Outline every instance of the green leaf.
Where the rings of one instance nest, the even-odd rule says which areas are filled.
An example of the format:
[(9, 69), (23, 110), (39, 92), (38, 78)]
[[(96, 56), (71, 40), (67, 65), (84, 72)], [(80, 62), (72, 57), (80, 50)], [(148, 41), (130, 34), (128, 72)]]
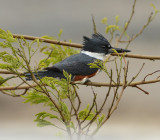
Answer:
[[(85, 109), (79, 112), (78, 116), (81, 120), (84, 120), (86, 118), (86, 120), (92, 120), (95, 115), (93, 112), (91, 112), (89, 113), (89, 103)], [(89, 114), (88, 113), (89, 113)], [(87, 117), (87, 118), (86, 117)]]
[(1, 52), (0, 53), (0, 59), (4, 62), (9, 63), (7, 64), (1, 64), (0, 68), (1, 67), (3, 69), (9, 69), (11, 66), (11, 69), (15, 68), (16, 69), (20, 67), (21, 65), (21, 64), (20, 60), (16, 57), (16, 58), (12, 55), (11, 55), (5, 51)]
[(42, 119), (42, 120), (48, 117), (48, 118), (53, 119), (53, 118), (58, 119), (59, 119), (58, 116), (45, 112), (41, 112), (37, 114), (36, 113), (36, 118), (37, 116), (36, 120)]
[(37, 126), (40, 127), (42, 127), (50, 125), (55, 126), (54, 124), (46, 120), (38, 119), (40, 120), (35, 120), (36, 123), (37, 121)]
[(126, 22), (124, 26), (125, 29), (128, 25), (128, 22)]
[(5, 31), (1, 29), (0, 30), (0, 38), (2, 39), (6, 39), (7, 35), (6, 31)]
[(153, 7), (154, 10), (157, 11), (157, 9), (153, 3), (151, 3), (150, 6)]
[(6, 48), (8, 46), (4, 43), (0, 42), (0, 46), (3, 48)]
[(6, 40), (10, 42), (17, 42), (17, 39), (13, 37), (12, 33), (8, 30), (7, 31), (7, 36)]
[(71, 81), (71, 74), (69, 74), (64, 70), (63, 69), (63, 74), (66, 78), (69, 85)]
[(68, 108), (68, 107), (65, 102), (60, 101), (59, 104), (60, 102), (60, 107), (64, 116), (64, 117), (66, 120), (70, 120), (70, 116), (71, 118), (70, 113), (70, 112)]
[(7, 41), (11, 43), (12, 42), (17, 42), (17, 39), (15, 37), (14, 39), (12, 33), (8, 30), (9, 31), (5, 31), (1, 29), (0, 30), (0, 37), (1, 39), (5, 39)]
[(156, 14), (160, 12), (160, 9), (159, 11), (153, 3), (151, 3), (150, 6), (153, 7), (154, 10)]
[(12, 65), (0, 63), (0, 69), (12, 70)]
[(4, 82), (4, 78), (0, 76), (0, 84), (1, 86)]
[(116, 15), (115, 20), (116, 25), (118, 25), (119, 21), (119, 16), (117, 16)]
[(69, 126), (67, 127), (73, 128), (75, 130), (76, 129), (73, 122), (71, 121)]
[(90, 63), (87, 65), (90, 65), (90, 68), (94, 68), (103, 69), (104, 65), (102, 61), (98, 60), (97, 59), (94, 63)]
[[(32, 90), (26, 93), (28, 94), (24, 96), (21, 96), (25, 99), (24, 103), (26, 103), (30, 102), (32, 104), (40, 104), (41, 103), (45, 105), (43, 106), (49, 106), (51, 110), (55, 111), (56, 113), (57, 111), (57, 109), (54, 105), (46, 95), (33, 89), (34, 90)], [(38, 87), (36, 88), (39, 90), (40, 90)]]
[(103, 120), (105, 119), (105, 115), (103, 114), (99, 117), (98, 118), (98, 126), (100, 126), (101, 125)]
[(119, 26), (115, 25), (108, 25), (106, 28), (106, 35), (112, 28), (114, 31), (119, 30), (120, 30)]
[(40, 48), (40, 52), (42, 52), (47, 49), (48, 49), (48, 46), (44, 45), (46, 46), (44, 46)]
[(90, 68), (100, 68), (97, 64), (93, 63), (89, 63), (88, 65), (90, 65)]
[[(61, 80), (51, 77), (45, 77), (41, 79), (43, 84), (45, 84), (53, 89), (55, 89), (57, 92), (58, 96), (60, 99), (64, 99), (68, 97), (66, 96), (70, 93), (71, 93), (73, 92), (69, 92), (71, 86), (70, 83), (71, 77), (69, 76), (68, 80), (66, 79), (61, 79)], [(66, 74), (67, 76), (67, 73)]]
[(39, 69), (40, 69), (48, 67), (50, 64), (54, 62), (54, 58), (50, 58), (46, 59), (47, 58), (40, 60), (39, 65), (38, 63), (39, 67), (38, 65)]
[(114, 49), (112, 49), (114, 52), (115, 53), (119, 56), (119, 53)]
[(55, 40), (55, 38), (51, 36), (45, 35), (40, 38), (48, 39)]
[(59, 39), (60, 39), (63, 32), (63, 30), (61, 28), (58, 34)]
[(24, 102), (24, 103), (28, 103), (29, 102), (33, 104), (37, 104), (42, 103), (46, 104), (47, 103), (50, 101), (48, 97), (44, 94), (36, 91), (37, 90), (32, 90), (28, 92), (27, 95), (28, 96), (21, 96), (26, 99)]
[(42, 83), (47, 85), (53, 89), (56, 89), (56, 81), (58, 80), (52, 77), (44, 77), (40, 80), (42, 80)]
[(4, 84), (6, 82), (11, 79), (17, 77), (15, 76), (11, 76), (6, 78), (5, 79), (1, 77), (0, 78), (0, 85)]
[(107, 18), (105, 16), (101, 21), (101, 23), (107, 25)]
[[(41, 48), (43, 49), (39, 50), (44, 53), (46, 56), (47, 54), (47, 61), (48, 59), (52, 60), (51, 63), (54, 64), (61, 61), (67, 57), (74, 54), (79, 53), (79, 50), (71, 48), (66, 46), (58, 45), (50, 44), (50, 46), (45, 46)], [(49, 55), (49, 59), (48, 57)]]

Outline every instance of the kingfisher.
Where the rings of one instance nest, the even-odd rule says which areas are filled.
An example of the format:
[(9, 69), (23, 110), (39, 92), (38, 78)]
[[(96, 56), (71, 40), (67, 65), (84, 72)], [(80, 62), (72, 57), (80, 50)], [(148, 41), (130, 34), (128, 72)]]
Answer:
[[(95, 76), (96, 74), (99, 70), (98, 68), (91, 68), (89, 64), (92, 63), (93, 63), (98, 60), (103, 62), (104, 59), (106, 55), (113, 53), (115, 49), (118, 52), (116, 53), (130, 52), (130, 50), (119, 48), (115, 48), (111, 46), (111, 45), (105, 37), (99, 33), (94, 33), (91, 38), (84, 36), (83, 37), (83, 46), (81, 51), (80, 52), (80, 53), (72, 55), (68, 57), (60, 62), (57, 63), (52, 66), (44, 68), (42, 71), (33, 72), (33, 73), (37, 79), (45, 77), (45, 76), (49, 77), (60, 78), (58, 79), (65, 78), (65, 77), (63, 74), (63, 70), (72, 75), (71, 78), (72, 81), (81, 81), (81, 83), (85, 83), (89, 81), (90, 81), (89, 78)], [(25, 73), (26, 79), (27, 80), (32, 80), (32, 77), (30, 73)]]

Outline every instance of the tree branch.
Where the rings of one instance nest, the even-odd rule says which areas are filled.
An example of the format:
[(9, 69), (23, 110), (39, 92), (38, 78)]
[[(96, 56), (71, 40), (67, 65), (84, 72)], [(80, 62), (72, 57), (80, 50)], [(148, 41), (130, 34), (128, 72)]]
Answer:
[(110, 54), (113, 56), (119, 56), (117, 55), (122, 56), (124, 56), (130, 58), (143, 59), (156, 60), (160, 60), (160, 56), (155, 56), (147, 55), (133, 54), (127, 54), (119, 53), (118, 55), (115, 53)]
[[(129, 20), (127, 21), (127, 25), (125, 26), (123, 31), (120, 36), (118, 40), (118, 42), (119, 44), (119, 42), (122, 38), (124, 34), (127, 30), (129, 26), (134, 15), (135, 11), (136, 0), (134, 0), (133, 7), (132, 5), (132, 10)], [(118, 44), (117, 44), (117, 45), (118, 45)]]
[[(107, 87), (111, 86), (112, 87), (123, 86), (123, 83), (118, 84), (114, 84), (110, 85), (110, 83), (106, 83), (92, 82), (87, 82), (86, 84), (78, 83), (76, 81), (76, 85), (77, 84), (89, 86), (93, 86), (102, 87), (102, 86)], [(17, 86), (19, 87), (15, 86), (12, 86), (0, 87), (0, 91), (3, 90), (16, 90), (27, 89), (32, 88), (38, 86), (37, 84), (32, 84), (31, 86), (27, 85)], [(155, 83), (160, 82), (160, 79), (154, 79), (156, 80), (141, 81), (133, 82), (126, 86), (134, 87), (138, 85), (142, 85)], [(71, 82), (71, 84), (75, 84), (74, 82)], [(45, 85), (40, 85), (43, 86)]]
[(19, 39), (23, 38), (27, 40), (34, 40), (38, 39), (40, 41), (47, 43), (55, 44), (60, 45), (68, 46), (78, 48), (82, 48), (82, 46), (83, 45), (74, 43), (59, 41), (55, 40), (47, 39), (40, 37), (31, 36), (25, 35), (13, 34), (14, 39), (15, 38), (19, 38)]
[[(16, 75), (16, 73), (4, 70), (0, 70), (0, 74), (12, 74)], [(19, 72), (19, 75), (25, 75), (23, 73)]]
[(156, 70), (158, 71), (153, 71), (155, 72), (150, 73), (145, 76), (143, 81), (145, 81), (147, 77), (154, 74), (158, 72), (160, 72), (160, 70)]
[(148, 94), (150, 93), (136, 85), (135, 87), (140, 90), (146, 94)]
[(29, 89), (25, 89), (25, 91), (21, 94), (16, 95), (18, 94), (11, 94), (5, 91), (1, 90), (2, 93), (6, 95), (8, 95), (14, 97), (19, 97), (26, 94), (28, 90)]
[[(69, 46), (69, 47), (82, 48), (83, 46), (83, 45), (75, 43), (66, 42), (54, 40), (42, 38), (41, 37), (37, 37), (25, 35), (13, 34), (13, 37), (16, 38), (23, 38), (29, 40), (33, 40), (38, 39), (43, 42), (48, 43), (60, 45)], [(150, 56), (146, 55), (134, 54), (125, 54), (125, 55), (122, 53), (117, 54), (115, 53), (110, 54), (113, 56), (119, 56), (117, 55), (122, 56), (124, 55), (125, 57), (132, 58), (143, 59), (156, 60), (160, 60), (160, 56)]]

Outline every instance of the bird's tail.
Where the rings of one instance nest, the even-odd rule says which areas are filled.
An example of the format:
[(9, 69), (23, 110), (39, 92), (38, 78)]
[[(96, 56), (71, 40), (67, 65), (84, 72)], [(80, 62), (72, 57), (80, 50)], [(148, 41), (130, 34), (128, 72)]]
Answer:
[[(44, 77), (48, 77), (61, 78), (59, 79), (64, 78), (66, 77), (64, 76), (63, 73), (60, 72), (47, 70), (48, 71), (43, 71), (33, 72), (34, 75), (37, 80), (42, 78)], [(29, 72), (23, 74), (26, 76), (26, 80), (32, 80), (32, 78), (31, 73), (27, 73)]]

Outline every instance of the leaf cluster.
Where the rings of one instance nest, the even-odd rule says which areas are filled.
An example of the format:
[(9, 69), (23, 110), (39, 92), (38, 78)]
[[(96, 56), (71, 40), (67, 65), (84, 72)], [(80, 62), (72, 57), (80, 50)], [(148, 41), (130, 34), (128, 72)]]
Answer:
[[(46, 119), (45, 121), (46, 117), (50, 117), (50, 119), (56, 118), (61, 122), (66, 125), (66, 122), (69, 126), (70, 124), (71, 116), (70, 112), (69, 107), (66, 102), (66, 98), (70, 98), (71, 101), (73, 101), (75, 96), (75, 92), (74, 91), (72, 87), (71, 89), (71, 83), (70, 85), (71, 79), (71, 75), (64, 71), (63, 73), (66, 78), (67, 79), (63, 79), (59, 80), (52, 77), (45, 77), (40, 80), (40, 84), (46, 85), (43, 87), (37, 87), (34, 89), (29, 90), (27, 93), (27, 95), (23, 96), (25, 99), (25, 103), (27, 103), (29, 102), (33, 104), (45, 104), (43, 105), (49, 107), (53, 114), (58, 113), (62, 114), (58, 117), (57, 115), (56, 117), (50, 114), (51, 115), (44, 113), (44, 112), (37, 115), (36, 122), (38, 122), (38, 126), (49, 125), (53, 125), (53, 123), (52, 123), (47, 120)], [(47, 85), (47, 89), (46, 87)], [(45, 93), (44, 91), (45, 89)]]
[(36, 113), (36, 117), (35, 122), (37, 122), (37, 126), (42, 127), (49, 125), (56, 126), (54, 124), (49, 121), (46, 120), (47, 118), (52, 119), (59, 119), (57, 116), (46, 112), (41, 112), (37, 114)]
[[(46, 58), (45, 58), (41, 60), (40, 59), (39, 65), (39, 69), (49, 66), (51, 64), (53, 65), (54, 64), (61, 61), (69, 56), (74, 54), (79, 53), (79, 50), (74, 49), (69, 47), (60, 45), (50, 44), (51, 45), (47, 46), (46, 45), (42, 47), (41, 46), (40, 52), (42, 52), (45, 56), (46, 54)], [(61, 38), (61, 37), (63, 30), (60, 30), (58, 34), (58, 38), (49, 36), (45, 35), (47, 36), (42, 36), (42, 38), (54, 40), (60, 40)], [(68, 42), (72, 42), (71, 40)]]

